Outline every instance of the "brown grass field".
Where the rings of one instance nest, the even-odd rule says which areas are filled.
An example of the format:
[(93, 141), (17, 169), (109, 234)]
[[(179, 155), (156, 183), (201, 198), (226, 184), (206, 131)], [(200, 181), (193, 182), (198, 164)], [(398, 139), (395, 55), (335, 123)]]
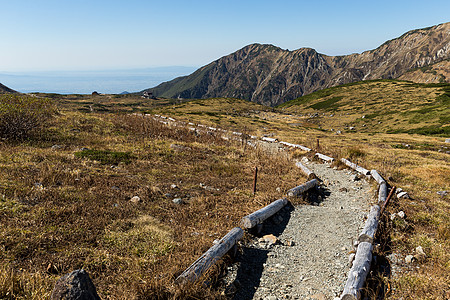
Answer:
[[(278, 156), (205, 134), (197, 135), (185, 128), (167, 127), (147, 117), (128, 114), (132, 112), (158, 113), (182, 120), (258, 135), (267, 134), (288, 142), (298, 143), (316, 149), (318, 139), (321, 152), (337, 158), (351, 157), (364, 167), (378, 170), (392, 186), (400, 187), (409, 193), (412, 199), (394, 199), (386, 214), (404, 211), (407, 216), (403, 222), (386, 220), (386, 230), (379, 256), (394, 252), (404, 256), (412, 253), (417, 246), (422, 246), (427, 256), (425, 260), (403, 266), (401, 273), (394, 277), (377, 276), (388, 287), (386, 299), (448, 299), (450, 279), (450, 196), (439, 196), (438, 191), (450, 190), (450, 144), (446, 143), (449, 109), (442, 86), (426, 86), (393, 81), (378, 81), (327, 90), (297, 100), (297, 105), (287, 105), (274, 109), (235, 99), (213, 99), (184, 102), (161, 99), (151, 100), (130, 96), (38, 95), (52, 98), (58, 108), (58, 113), (45, 127), (25, 141), (0, 140), (0, 299), (48, 299), (56, 279), (75, 269), (84, 268), (90, 274), (102, 299), (215, 299), (224, 297), (217, 286), (204, 287), (197, 285), (189, 289), (176, 289), (172, 280), (230, 229), (237, 225), (243, 216), (283, 196), (286, 190), (307, 180), (294, 166), (292, 159), (306, 154), (298, 151), (290, 152), (290, 156)], [(260, 171), (257, 195), (251, 195), (253, 170), (257, 166)], [(215, 279), (220, 272), (222, 263), (209, 274)], [(176, 197), (182, 198), (185, 203), (179, 206), (171, 201)], [(138, 195), (142, 201), (134, 203), (129, 200)], [(422, 135), (407, 131), (411, 129), (418, 130)], [(200, 183), (212, 188), (205, 190)]]

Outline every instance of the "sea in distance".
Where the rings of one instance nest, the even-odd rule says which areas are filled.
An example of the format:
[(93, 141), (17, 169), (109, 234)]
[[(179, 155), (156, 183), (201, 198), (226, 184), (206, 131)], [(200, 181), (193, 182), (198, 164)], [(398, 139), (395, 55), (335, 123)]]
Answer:
[(198, 67), (194, 67), (172, 66), (174, 67), (161, 67), (137, 69), (115, 70), (89, 71), (63, 71), (19, 72), (0, 72), (0, 82), (6, 86), (19, 92), (26, 93), (39, 92), (65, 94), (89, 94), (95, 91), (105, 94), (119, 94), (123, 92), (138, 92), (148, 88), (154, 87), (163, 82), (168, 81), (180, 76), (188, 75), (195, 71)]

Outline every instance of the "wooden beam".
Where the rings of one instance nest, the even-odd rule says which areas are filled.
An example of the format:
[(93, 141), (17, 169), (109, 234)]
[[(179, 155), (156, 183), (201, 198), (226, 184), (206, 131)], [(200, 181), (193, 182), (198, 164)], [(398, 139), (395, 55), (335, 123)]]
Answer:
[(370, 171), (344, 158), (341, 158), (341, 161), (349, 167), (364, 175), (369, 175), (370, 173)]
[(302, 170), (302, 171), (308, 178), (309, 179), (315, 179), (316, 177), (316, 175), (312, 172), (314, 171), (312, 171), (301, 163), (302, 162), (297, 162), (295, 165)]
[(334, 158), (332, 158), (323, 154), (319, 153), (316, 153), (315, 156), (319, 157), (319, 158), (328, 162), (333, 162), (334, 160)]
[(190, 266), (179, 276), (176, 278), (175, 283), (182, 284), (190, 282), (194, 282), (213, 265), (227, 253), (236, 243), (239, 240), (243, 237), (243, 231), (240, 227), (235, 227), (224, 236), (218, 243), (213, 246), (198, 259)]
[(378, 197), (378, 201), (380, 205), (386, 201), (387, 197), (387, 186), (386, 182), (382, 182), (379, 186)]
[(370, 173), (377, 183), (380, 184), (385, 181), (379, 173), (375, 170), (371, 170)]
[(313, 179), (301, 185), (291, 189), (287, 192), (287, 195), (290, 197), (297, 197), (301, 194), (318, 185), (319, 185), (319, 181), (317, 179)]
[(361, 233), (358, 238), (359, 243), (360, 242), (367, 242), (372, 244), (376, 233), (380, 215), (380, 206), (376, 205), (372, 206), (364, 227)]
[(241, 223), (240, 223), (243, 228), (247, 229), (252, 228), (257, 225), (261, 223), (276, 213), (288, 203), (288, 199), (284, 198), (275, 201), (261, 209), (253, 213), (242, 218)]
[(359, 300), (361, 297), (361, 291), (365, 282), (365, 280), (370, 270), (371, 263), (372, 259), (372, 251), (373, 247), (371, 243), (363, 242), (358, 245), (358, 246), (355, 258), (351, 269), (348, 274), (348, 278), (342, 294), (340, 300)]

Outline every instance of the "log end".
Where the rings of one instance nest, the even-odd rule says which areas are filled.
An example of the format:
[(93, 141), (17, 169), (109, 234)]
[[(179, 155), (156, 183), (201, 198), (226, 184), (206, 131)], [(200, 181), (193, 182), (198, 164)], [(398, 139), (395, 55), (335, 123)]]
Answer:
[(251, 221), (249, 217), (247, 216), (243, 218), (242, 218), (240, 222), (240, 226), (245, 229), (249, 229), (253, 227), (254, 227), (254, 226)]
[(355, 295), (349, 294), (344, 294), (346, 295), (342, 295), (340, 299), (343, 300), (358, 300), (358, 299)]

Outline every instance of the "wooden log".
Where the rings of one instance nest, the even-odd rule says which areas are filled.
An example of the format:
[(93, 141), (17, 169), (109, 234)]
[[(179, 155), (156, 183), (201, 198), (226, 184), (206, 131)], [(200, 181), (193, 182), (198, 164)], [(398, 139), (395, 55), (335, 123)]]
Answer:
[(261, 223), (276, 213), (288, 203), (288, 199), (284, 198), (275, 201), (261, 209), (253, 213), (242, 218), (241, 223), (241, 227), (248, 229), (253, 227)]
[(291, 189), (287, 192), (287, 195), (290, 197), (296, 197), (314, 187), (318, 185), (319, 185), (319, 181), (317, 179), (313, 179), (301, 185)]
[(239, 240), (243, 237), (243, 231), (240, 227), (235, 227), (224, 236), (218, 243), (214, 245), (198, 259), (190, 266), (179, 276), (176, 278), (175, 282), (181, 284), (189, 282), (194, 282), (213, 265), (227, 253), (236, 243)]
[(370, 173), (374, 179), (378, 184), (380, 184), (385, 181), (379, 173), (375, 170), (371, 170)]
[(298, 162), (297, 161), (296, 166), (301, 169), (304, 174), (307, 175), (308, 179), (312, 179), (316, 178), (316, 175), (312, 172), (314, 171), (312, 171), (301, 163), (302, 162)]
[(289, 143), (287, 142), (282, 142), (284, 141), (280, 142), (279, 143), (289, 147), (298, 148), (299, 148), (304, 151), (309, 152), (311, 151), (311, 149), (301, 145)]
[(279, 141), (275, 138), (265, 137), (261, 137), (261, 140), (268, 142), (276, 142)]
[(369, 175), (370, 173), (370, 171), (344, 158), (341, 158), (341, 161), (346, 165), (360, 173), (364, 175)]
[(371, 263), (372, 259), (372, 251), (373, 247), (371, 243), (363, 242), (358, 245), (358, 246), (355, 258), (351, 269), (348, 274), (348, 278), (342, 294), (340, 300), (359, 300), (361, 296), (361, 291), (365, 282), (365, 280), (370, 270)]
[(386, 182), (382, 182), (379, 186), (378, 196), (378, 200), (380, 205), (386, 201), (387, 197), (387, 186)]
[(319, 157), (319, 158), (328, 162), (333, 162), (334, 160), (334, 158), (332, 158), (323, 154), (319, 153), (317, 153), (314, 155)]
[(364, 227), (361, 233), (358, 238), (359, 243), (360, 242), (367, 242), (372, 244), (376, 233), (380, 215), (380, 206), (376, 205), (375, 205), (373, 206), (372, 206), (367, 219)]

